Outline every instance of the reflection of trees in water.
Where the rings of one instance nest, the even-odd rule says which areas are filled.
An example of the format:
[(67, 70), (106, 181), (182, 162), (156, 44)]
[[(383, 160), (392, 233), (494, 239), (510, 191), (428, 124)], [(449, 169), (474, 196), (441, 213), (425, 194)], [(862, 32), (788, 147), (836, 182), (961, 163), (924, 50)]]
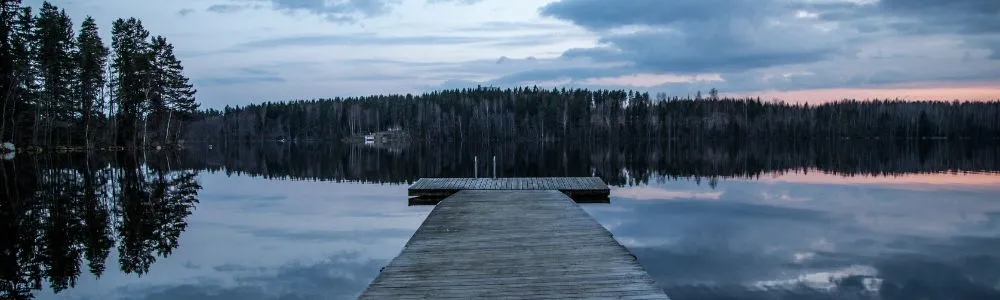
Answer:
[(81, 261), (86, 260), (87, 272), (99, 277), (104, 273), (106, 260), (112, 248), (117, 247), (122, 272), (140, 274), (147, 273), (157, 256), (164, 257), (177, 247), (180, 234), (186, 227), (186, 217), (192, 213), (200, 187), (196, 171), (170, 169), (169, 158), (146, 164), (136, 155), (121, 155), (114, 158), (89, 156), (23, 157), (15, 161), (3, 161), (0, 165), (4, 198), (0, 203), (0, 228), (4, 233), (0, 247), (0, 294), (13, 298), (30, 298), (33, 290), (41, 289), (46, 283), (55, 293), (74, 286), (84, 267)]
[(752, 178), (771, 173), (815, 170), (849, 176), (860, 175), (883, 176), (951, 171), (1000, 172), (1000, 147), (994, 144), (980, 144), (968, 142), (898, 141), (888, 142), (840, 140), (805, 142), (763, 140), (752, 142), (682, 142), (591, 144), (543, 143), (449, 144), (415, 144), (397, 151), (332, 143), (259, 143), (218, 145), (211, 151), (204, 145), (190, 148), (180, 161), (186, 168), (216, 170), (272, 178), (399, 183), (410, 182), (421, 177), (474, 177), (474, 157), (478, 157), (479, 176), (484, 177), (492, 176), (492, 157), (497, 156), (497, 175), (505, 177), (548, 176), (600, 176), (612, 185), (637, 184), (680, 177), (691, 177), (712, 184), (720, 177)]

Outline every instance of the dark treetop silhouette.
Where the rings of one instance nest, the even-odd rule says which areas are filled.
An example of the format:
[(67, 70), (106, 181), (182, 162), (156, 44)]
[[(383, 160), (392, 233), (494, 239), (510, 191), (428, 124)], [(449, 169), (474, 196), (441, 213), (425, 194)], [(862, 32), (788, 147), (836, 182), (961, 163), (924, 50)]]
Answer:
[(937, 138), (960, 139), (995, 139), (1000, 137), (1000, 102), (911, 102), (891, 100), (865, 101), (846, 100), (822, 105), (790, 104), (749, 99), (720, 98), (714, 93), (708, 98), (668, 98), (662, 94), (652, 99), (647, 93), (618, 90), (577, 90), (528, 88), (506, 89), (481, 87), (470, 89), (437, 91), (418, 95), (390, 95), (257, 104), (200, 112), (185, 135), (188, 140), (335, 140), (393, 128), (402, 128), (418, 141), (538, 141), (567, 140), (588, 141), (670, 140), (691, 141), (713, 139), (757, 140), (764, 139), (801, 140), (834, 139), (916, 139)]
[(183, 68), (173, 51), (173, 46), (162, 36), (151, 36), (138, 18), (117, 19), (113, 24), (110, 50), (103, 44), (95, 19), (88, 17), (83, 21), (78, 35), (74, 35), (73, 24), (67, 13), (46, 1), (36, 15), (30, 7), (23, 7), (19, 0), (3, 0), (0, 15), (0, 91), (0, 140), (24, 146), (84, 146), (107, 145), (134, 147), (174, 143), (184, 124), (178, 122), (188, 119), (199, 106), (195, 101), (195, 90), (183, 73)]

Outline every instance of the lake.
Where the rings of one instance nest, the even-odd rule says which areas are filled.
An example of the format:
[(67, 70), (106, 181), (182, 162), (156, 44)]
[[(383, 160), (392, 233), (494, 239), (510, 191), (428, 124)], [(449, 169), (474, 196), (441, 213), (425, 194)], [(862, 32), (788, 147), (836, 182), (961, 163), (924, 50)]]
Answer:
[(419, 177), (492, 177), (495, 155), (497, 176), (600, 176), (612, 186), (611, 204), (584, 204), (583, 208), (625, 245), (673, 299), (1000, 299), (1000, 146), (954, 142), (892, 142), (832, 141), (805, 145), (786, 143), (671, 143), (606, 145), (534, 144), (509, 143), (466, 145), (352, 146), (334, 143), (255, 143), (220, 145), (192, 144), (185, 151), (107, 155), (55, 154), (18, 156), (1, 164), (6, 198), (2, 201), (3, 249), (0, 253), (2, 295), (38, 299), (354, 299), (399, 251), (433, 207), (407, 205), (406, 185)]

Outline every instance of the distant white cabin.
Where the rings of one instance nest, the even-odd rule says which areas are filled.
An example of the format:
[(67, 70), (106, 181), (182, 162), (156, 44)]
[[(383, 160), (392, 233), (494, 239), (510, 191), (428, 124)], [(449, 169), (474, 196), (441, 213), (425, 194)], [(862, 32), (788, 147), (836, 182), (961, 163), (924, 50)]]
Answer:
[(369, 135), (365, 135), (365, 143), (367, 144), (371, 144), (375, 142), (375, 138), (374, 134), (367, 134)]

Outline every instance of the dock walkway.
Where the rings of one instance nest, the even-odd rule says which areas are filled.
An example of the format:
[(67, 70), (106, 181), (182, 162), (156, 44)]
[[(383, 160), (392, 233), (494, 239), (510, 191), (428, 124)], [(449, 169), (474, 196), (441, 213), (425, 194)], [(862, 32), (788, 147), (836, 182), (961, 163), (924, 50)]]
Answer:
[(536, 298), (669, 299), (625, 247), (616, 242), (612, 235), (556, 186), (547, 186), (544, 182), (535, 190), (472, 189), (458, 191), (437, 204), (405, 246), (401, 254), (391, 261), (363, 293), (360, 299), (419, 299)]
[(422, 178), (412, 184), (408, 189), (409, 196), (428, 197), (446, 197), (462, 190), (557, 190), (573, 198), (582, 197), (607, 197), (610, 191), (609, 187), (600, 178), (594, 177), (540, 177), (536, 178)]

